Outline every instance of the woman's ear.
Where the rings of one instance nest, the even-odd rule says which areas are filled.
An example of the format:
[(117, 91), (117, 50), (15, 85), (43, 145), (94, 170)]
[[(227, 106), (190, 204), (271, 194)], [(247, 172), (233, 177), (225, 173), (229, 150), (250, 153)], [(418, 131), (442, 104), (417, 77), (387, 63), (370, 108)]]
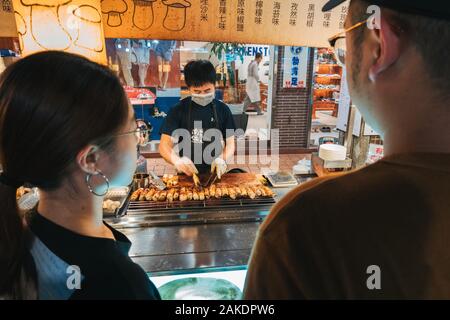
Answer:
[(92, 145), (88, 145), (79, 152), (76, 159), (77, 163), (81, 170), (82, 170), (86, 173), (91, 174), (95, 174), (97, 171), (97, 164), (99, 157), (99, 152), (100, 148), (98, 146)]
[(386, 18), (386, 14), (382, 14), (380, 17), (380, 27), (370, 30), (372, 39), (376, 42), (377, 46), (373, 51), (373, 64), (369, 70), (369, 77), (372, 82), (375, 82), (378, 76), (397, 62), (401, 54), (401, 47), (400, 34), (392, 24), (390, 24)]

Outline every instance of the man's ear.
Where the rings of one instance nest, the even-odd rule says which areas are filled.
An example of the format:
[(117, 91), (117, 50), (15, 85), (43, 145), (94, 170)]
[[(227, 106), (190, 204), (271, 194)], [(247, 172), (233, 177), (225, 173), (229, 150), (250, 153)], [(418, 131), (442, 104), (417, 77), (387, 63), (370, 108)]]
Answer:
[(79, 152), (76, 159), (77, 163), (81, 170), (83, 170), (85, 173), (94, 174), (96, 173), (97, 162), (99, 158), (99, 147), (94, 145), (88, 145)]
[(380, 15), (379, 29), (378, 27), (368, 31), (371, 33), (371, 38), (375, 41), (377, 46), (373, 51), (373, 64), (369, 70), (369, 77), (372, 82), (375, 82), (378, 76), (394, 64), (396, 63), (400, 56), (401, 50), (400, 31), (387, 21), (385, 12)]

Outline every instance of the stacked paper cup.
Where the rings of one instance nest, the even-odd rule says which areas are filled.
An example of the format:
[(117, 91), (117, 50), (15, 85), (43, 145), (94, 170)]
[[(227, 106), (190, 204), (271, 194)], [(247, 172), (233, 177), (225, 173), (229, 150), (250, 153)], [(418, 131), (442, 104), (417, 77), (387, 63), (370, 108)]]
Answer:
[(335, 144), (321, 144), (319, 148), (319, 157), (324, 160), (330, 161), (334, 161), (345, 160), (346, 158), (346, 148), (343, 146)]

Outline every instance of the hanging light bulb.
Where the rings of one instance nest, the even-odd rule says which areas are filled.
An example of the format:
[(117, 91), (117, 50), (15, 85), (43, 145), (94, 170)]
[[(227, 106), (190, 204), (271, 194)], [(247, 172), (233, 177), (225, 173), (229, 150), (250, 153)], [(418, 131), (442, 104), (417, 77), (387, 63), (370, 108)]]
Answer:
[(25, 56), (36, 52), (48, 50), (59, 50), (79, 54), (99, 63), (107, 64), (105, 45), (101, 14), (100, 0), (13, 0), (13, 5), (15, 12), (16, 23), (24, 27), (26, 31), (19, 34), (21, 43), (22, 55)]

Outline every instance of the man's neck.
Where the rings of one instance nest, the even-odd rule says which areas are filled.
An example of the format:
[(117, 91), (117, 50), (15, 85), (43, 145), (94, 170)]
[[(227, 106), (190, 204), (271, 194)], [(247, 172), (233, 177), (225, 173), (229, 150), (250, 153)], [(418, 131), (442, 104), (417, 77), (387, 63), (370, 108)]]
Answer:
[[(425, 104), (417, 108), (422, 108), (427, 105), (427, 111), (413, 118), (410, 116), (405, 116), (404, 123), (396, 123), (386, 130), (384, 135), (385, 155), (405, 153), (450, 153), (450, 111), (443, 110), (442, 105)], [(412, 112), (414, 105), (410, 104), (409, 107)]]

